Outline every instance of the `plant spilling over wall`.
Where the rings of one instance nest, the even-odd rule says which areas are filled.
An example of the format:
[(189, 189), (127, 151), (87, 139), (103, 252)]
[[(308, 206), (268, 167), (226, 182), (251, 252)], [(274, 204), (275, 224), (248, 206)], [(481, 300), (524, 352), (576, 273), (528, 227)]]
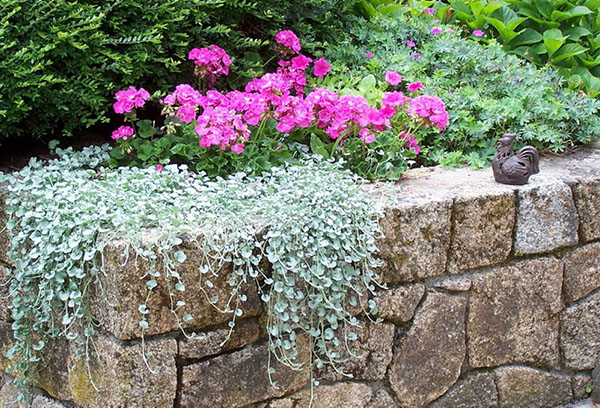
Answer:
[(107, 119), (106, 113), (113, 90), (134, 82), (140, 85), (165, 89), (175, 72), (188, 79), (192, 72), (178, 69), (179, 61), (184, 59), (189, 49), (201, 44), (219, 42), (232, 52), (236, 60), (235, 71), (230, 85), (262, 73), (262, 49), (269, 34), (282, 27), (293, 26), (311, 34), (310, 41), (314, 43), (340, 34), (346, 5), (341, 0), (299, 0), (292, 3), (275, 0), (248, 1), (228, 0), (164, 0), (158, 1), (130, 0), (58, 0), (50, 2), (45, 0), (3, 0), (0, 4), (0, 143), (4, 137), (33, 134), (40, 137), (52, 132), (70, 133)]
[[(88, 360), (94, 355), (93, 339), (96, 322), (90, 308), (90, 292), (102, 286), (103, 268), (103, 248), (112, 239), (127, 240), (130, 250), (149, 264), (148, 270), (140, 271), (151, 299), (154, 289), (163, 284), (170, 294), (171, 310), (180, 323), (193, 317), (179, 312), (185, 304), (180, 295), (183, 291), (199, 289), (184, 286), (182, 275), (186, 255), (181, 246), (184, 235), (200, 249), (204, 261), (195, 273), (198, 285), (213, 305), (224, 303), (210, 293), (215, 277), (225, 263), (232, 265), (228, 282), (232, 292), (221, 312), (231, 315), (230, 328), (243, 313), (241, 306), (247, 297), (238, 291), (242, 283), (255, 282), (268, 311), (267, 330), (271, 352), (284, 363), (298, 369), (301, 363), (317, 365), (336, 364), (340, 358), (337, 347), (350, 347), (356, 336), (352, 329), (360, 324), (350, 311), (368, 307), (370, 313), (376, 312), (374, 301), (367, 301), (376, 284), (376, 238), (381, 234), (378, 224), (380, 212), (361, 188), (356, 177), (329, 161), (304, 161), (300, 165), (273, 168), (261, 177), (249, 177), (243, 173), (213, 181), (175, 165), (166, 166), (161, 170), (123, 167), (112, 169), (99, 166), (108, 158), (107, 147), (57, 151), (58, 158), (47, 163), (32, 160), (21, 172), (2, 177), (11, 194), (7, 201), (8, 227), (11, 234), (11, 249), (8, 255), (16, 266), (9, 272), (15, 345), (7, 354), (16, 361), (11, 370), (26, 377), (34, 374), (35, 364), (42, 359), (51, 340), (65, 338), (80, 345), (78, 352)], [(298, 361), (296, 339), (303, 334), (309, 339), (312, 349), (310, 361)], [(148, 308), (146, 303), (139, 305), (141, 333), (148, 328)]]
[[(314, 60), (302, 54), (300, 41), (292, 31), (284, 30), (276, 34), (276, 44), (280, 58), (277, 71), (248, 81), (244, 91), (221, 92), (211, 89), (219, 77), (229, 74), (231, 60), (225, 50), (216, 45), (190, 51), (187, 58), (194, 61), (195, 69), (202, 92), (188, 84), (178, 84), (174, 91), (159, 100), (165, 119), (161, 128), (146, 120), (138, 121), (138, 110), (152, 97), (145, 89), (132, 87), (116, 92), (113, 109), (138, 129), (128, 125), (121, 126), (111, 135), (119, 144), (111, 153), (110, 163), (114, 165), (125, 164), (144, 166), (151, 164), (162, 166), (168, 163), (187, 163), (192, 169), (205, 171), (211, 177), (228, 174), (248, 168), (258, 173), (308, 151), (326, 157), (343, 157), (351, 169), (364, 178), (398, 179), (419, 151), (418, 140), (429, 134), (436, 134), (445, 129), (448, 123), (448, 114), (440, 97), (420, 94), (421, 82), (403, 83), (401, 75), (395, 71), (388, 71), (378, 87), (375, 77), (367, 78), (362, 87), (354, 92), (337, 93), (320, 85), (332, 67), (324, 57)], [(308, 79), (306, 73), (311, 70), (313, 74)]]
[[(429, 133), (420, 143), (422, 154), (419, 158), (426, 163), (458, 164), (466, 162), (476, 166), (483, 166), (494, 154), (495, 142), (505, 133), (516, 133), (521, 144), (532, 144), (541, 151), (563, 152), (577, 145), (596, 140), (600, 132), (600, 119), (597, 114), (600, 103), (582, 93), (567, 89), (559, 75), (553, 69), (539, 69), (511, 55), (507, 55), (495, 41), (485, 44), (477, 43), (475, 35), (484, 33), (468, 33), (472, 39), (462, 37), (458, 27), (442, 25), (433, 14), (425, 13), (408, 18), (402, 15), (394, 19), (386, 17), (375, 17), (363, 25), (355, 25), (351, 32), (352, 40), (331, 46), (327, 49), (333, 68), (327, 79), (326, 86), (341, 88), (344, 93), (360, 87), (366, 75), (380, 76), (390, 70), (402, 73), (406, 82), (421, 81), (427, 94), (439, 96), (445, 102), (449, 117), (448, 127), (443, 134)], [(339, 68), (342, 64), (352, 69)]]

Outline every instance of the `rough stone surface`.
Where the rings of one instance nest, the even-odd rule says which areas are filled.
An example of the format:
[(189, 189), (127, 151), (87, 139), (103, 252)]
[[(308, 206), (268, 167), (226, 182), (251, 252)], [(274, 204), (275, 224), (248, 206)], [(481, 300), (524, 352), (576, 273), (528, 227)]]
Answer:
[(375, 394), (371, 402), (369, 403), (368, 408), (396, 408), (397, 406), (396, 402), (395, 402), (390, 394), (384, 389), (379, 389)]
[[(140, 258), (136, 259), (123, 240), (110, 241), (105, 250), (105, 261), (106, 274), (103, 278), (102, 282), (106, 300), (101, 300), (99, 295), (93, 306), (95, 314), (103, 327), (121, 340), (126, 340), (141, 337), (139, 305), (144, 303), (147, 295), (146, 279), (140, 279), (149, 269), (147, 262)], [(180, 320), (183, 315), (190, 314), (192, 319), (183, 323), (183, 327), (197, 329), (222, 323), (231, 319), (231, 314), (222, 313), (210, 304), (198, 285), (199, 267), (202, 263), (200, 252), (197, 248), (191, 246), (182, 248), (188, 257), (178, 269), (186, 288), (185, 292), (176, 292), (187, 305), (178, 309)], [(171, 302), (166, 283), (159, 279), (159, 284), (153, 291), (150, 301), (146, 303), (149, 312), (146, 316), (150, 327), (145, 330), (145, 336), (179, 330), (178, 324), (171, 311)], [(218, 296), (220, 300), (217, 304), (221, 309), (225, 307), (231, 288), (228, 284), (230, 273), (229, 266), (218, 272), (218, 276), (209, 278), (215, 286), (210, 290), (210, 296)], [(247, 296), (247, 301), (241, 304), (245, 317), (257, 316), (262, 310), (262, 305), (253, 281), (241, 287), (240, 291)]]
[(470, 290), (472, 283), (471, 278), (467, 276), (456, 276), (454, 277), (440, 278), (433, 281), (431, 285), (435, 288), (441, 289), (452, 292), (464, 292)]
[(588, 387), (593, 384), (591, 375), (588, 373), (578, 373), (573, 375), (571, 379), (572, 388), (573, 392), (573, 399), (581, 399), (585, 398), (589, 396)]
[(594, 243), (570, 251), (564, 258), (565, 267), (564, 274), (564, 290), (566, 298), (570, 302), (576, 301), (586, 296), (593, 291), (600, 288), (600, 243)]
[(43, 396), (36, 396), (33, 400), (30, 408), (65, 408), (65, 406), (61, 403)]
[(572, 369), (581, 370), (593, 369), (600, 354), (600, 291), (588, 297), (579, 303), (571, 306), (564, 311), (561, 316), (561, 326), (560, 343), (566, 365)]
[(0, 408), (21, 408), (17, 402), (17, 398), (21, 392), (21, 391), (17, 389), (11, 381), (6, 381), (0, 390)]
[[(322, 385), (315, 388), (314, 393), (313, 408), (339, 408), (344, 407), (361, 408), (365, 408), (372, 396), (373, 392), (369, 386), (361, 383), (337, 383), (330, 385)], [(265, 408), (283, 408), (308, 407), (310, 402), (310, 390), (306, 389), (294, 394), (288, 397), (258, 405), (258, 407)]]
[(68, 385), (71, 396), (70, 400), (82, 407), (99, 408), (122, 408), (171, 407), (175, 398), (177, 383), (177, 371), (175, 359), (177, 351), (177, 342), (173, 339), (145, 340), (145, 351), (148, 363), (152, 371), (147, 368), (142, 358), (143, 352), (142, 346), (139, 342), (134, 345), (125, 345), (109, 337), (100, 335), (95, 342), (101, 355), (102, 363), (91, 363), (91, 374), (98, 391), (90, 383), (85, 365), (82, 359), (71, 353), (69, 360)]
[(498, 403), (498, 397), (495, 383), (493, 375), (486, 373), (479, 373), (470, 375), (463, 379), (458, 381), (448, 392), (439, 399), (432, 403), (428, 408), (488, 408), (497, 407)]
[(571, 190), (567, 185), (561, 182), (540, 181), (525, 187), (518, 189), (518, 207), (514, 248), (517, 255), (531, 254), (548, 252), (561, 247), (575, 245), (578, 241), (578, 217)]
[(572, 399), (572, 393), (570, 381), (570, 377), (566, 375), (554, 374), (527, 367), (502, 367), (495, 370), (499, 399), (499, 408), (542, 408), (551, 407), (568, 402)]
[(447, 199), (439, 201), (421, 200), (404, 202), (386, 210), (386, 216), (380, 221), (384, 237), (378, 244), (381, 251), (380, 255), (386, 264), (380, 270), (383, 282), (388, 283), (409, 282), (442, 274), (446, 266), (447, 252), (450, 241), (450, 222), (452, 201)]
[(583, 180), (575, 186), (573, 190), (575, 201), (580, 219), (580, 233), (582, 240), (586, 242), (594, 240), (600, 239), (600, 180), (595, 179), (591, 180)]
[(600, 355), (599, 357), (596, 366), (592, 373), (592, 383), (593, 389), (591, 395), (591, 400), (596, 403), (600, 405)]
[(392, 289), (378, 292), (375, 298), (377, 304), (378, 310), (377, 316), (395, 323), (400, 323), (409, 321), (413, 316), (416, 308), (422, 298), (425, 291), (424, 285), (420, 284), (411, 284)]
[(486, 272), (473, 278), (467, 326), (468, 336), (469, 363), (473, 367), (491, 367), (507, 364), (533, 364), (537, 366), (554, 367), (559, 364), (558, 332), (559, 324), (559, 313), (562, 309), (561, 297), (562, 275), (562, 262), (552, 257), (518, 262), (509, 266), (492, 268)]
[(199, 337), (192, 339), (179, 340), (179, 358), (188, 359), (198, 359), (213, 355), (215, 355), (242, 347), (257, 340), (259, 336), (260, 330), (256, 319), (247, 319), (242, 321), (236, 322), (236, 325), (229, 339), (222, 345), (231, 330), (227, 327), (209, 331), (200, 335)]
[(405, 335), (400, 338), (389, 373), (389, 379), (391, 386), (403, 407), (420, 408), (444, 394), (458, 379), (465, 356), (465, 322), (466, 300), (460, 297), (429, 292), (421, 308), (416, 314), (411, 327)]
[(12, 263), (8, 260), (7, 253), (10, 247), (10, 243), (8, 233), (8, 231), (5, 226), (6, 222), (8, 218), (5, 209), (5, 201), (7, 194), (4, 185), (0, 183), (0, 262), (6, 263), (10, 265)]
[(448, 272), (457, 273), (463, 270), (477, 268), (490, 265), (504, 261), (511, 251), (512, 245), (512, 233), (515, 221), (516, 203), (516, 197), (512, 189), (497, 187), (485, 193), (480, 190), (470, 190), (469, 196), (462, 196), (456, 199), (453, 208), (452, 226), (453, 231), (448, 264)]
[(11, 312), (9, 308), (8, 308), (11, 302), (9, 295), (10, 292), (9, 287), (8, 277), (6, 271), (6, 267), (0, 262), (0, 321), (11, 321)]
[[(274, 388), (269, 381), (267, 369), (269, 350), (266, 344), (260, 345), (250, 345), (239, 351), (223, 355), (195, 364), (183, 367), (181, 403), (181, 407), (239, 407), (291, 393), (301, 388), (309, 381), (310, 373), (306, 367), (300, 370), (293, 370), (279, 363), (275, 358), (270, 359), (275, 372), (271, 377), (277, 384), (279, 388)], [(309, 357), (308, 340), (303, 345), (299, 345), (300, 353), (299, 362), (307, 362)]]
[[(394, 325), (387, 323), (375, 323), (368, 321), (364, 321), (361, 328), (348, 327), (358, 335), (357, 340), (348, 344), (352, 352), (357, 358), (353, 358), (345, 348), (344, 343), (340, 338), (341, 344), (336, 350), (340, 355), (342, 359), (346, 359), (346, 361), (337, 365), (338, 369), (342, 370), (346, 373), (351, 373), (354, 380), (367, 380), (374, 381), (383, 379), (385, 375), (387, 367), (392, 359), (392, 349), (394, 338), (395, 329)], [(330, 381), (342, 381), (348, 378), (333, 369), (331, 366), (326, 365), (318, 373), (318, 378)], [(340, 333), (340, 337), (344, 334)]]

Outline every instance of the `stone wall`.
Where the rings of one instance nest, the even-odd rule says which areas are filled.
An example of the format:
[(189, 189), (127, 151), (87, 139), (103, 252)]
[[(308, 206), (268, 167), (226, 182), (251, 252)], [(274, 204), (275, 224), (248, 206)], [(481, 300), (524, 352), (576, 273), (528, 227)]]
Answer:
[[(348, 359), (343, 368), (354, 375), (349, 379), (332, 370), (318, 370), (313, 373), (321, 382), (315, 389), (315, 407), (393, 407), (420, 408), (551, 407), (588, 396), (589, 386), (596, 385), (596, 397), (600, 397), (600, 156), (600, 150), (588, 150), (568, 158), (542, 161), (540, 174), (531, 178), (528, 186), (515, 187), (493, 183), (491, 171), (426, 169), (411, 171), (398, 185), (368, 185), (375, 200), (391, 200), (382, 223), (386, 237), (380, 242), (382, 260), (381, 279), (388, 286), (376, 295), (383, 323), (364, 322), (355, 351), (362, 357)], [(167, 294), (159, 291), (148, 306), (150, 330), (142, 344), (137, 307), (146, 293), (143, 280), (144, 264), (127, 258), (121, 242), (115, 240), (107, 251), (106, 301), (95, 300), (93, 306), (100, 323), (97, 345), (103, 359), (90, 367), (96, 387), (88, 382), (87, 369), (68, 342), (55, 345), (51, 364), (40, 372), (32, 405), (38, 408), (81, 407), (261, 407), (266, 408), (307, 407), (310, 399), (309, 370), (294, 371), (275, 363), (277, 388), (270, 385), (267, 374), (268, 353), (264, 330), (264, 310), (254, 287), (248, 284), (244, 315), (227, 344), (221, 344), (227, 333), (226, 318), (209, 306), (200, 294), (190, 290), (199, 260), (188, 247), (186, 265), (186, 311), (195, 317), (185, 325), (203, 335), (199, 339), (186, 340), (170, 315)], [(5, 349), (11, 342), (9, 316), (4, 295), (0, 310), (0, 338)], [(0, 402), (11, 407), (16, 392), (9, 377), (3, 377)], [(0, 274), (9, 264), (5, 256), (6, 232), (0, 232)], [(142, 362), (142, 347), (146, 348), (150, 369)], [(217, 290), (227, 290), (225, 282), (214, 281)], [(301, 345), (301, 355), (309, 349)]]

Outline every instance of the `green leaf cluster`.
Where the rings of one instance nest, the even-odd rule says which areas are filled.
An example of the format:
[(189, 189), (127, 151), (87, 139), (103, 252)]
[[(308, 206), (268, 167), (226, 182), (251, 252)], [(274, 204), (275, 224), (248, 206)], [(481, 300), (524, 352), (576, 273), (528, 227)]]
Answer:
[(178, 67), (191, 48), (218, 44), (232, 54), (234, 61), (229, 86), (233, 87), (261, 73), (266, 59), (261, 56), (265, 45), (275, 31), (285, 28), (309, 33), (304, 43), (323, 41), (339, 35), (347, 7), (342, 0), (281, 2), (277, 0), (254, 1), (218, 0), (167, 0), (155, 1), (133, 0), (60, 0), (49, 2), (45, 0), (5, 0), (0, 3), (0, 139), (32, 135), (38, 137), (59, 132), (68, 135), (75, 131), (109, 120), (107, 116), (115, 89), (121, 89), (133, 84), (151, 89), (167, 90), (177, 75), (182, 83), (192, 79), (191, 69)]
[[(382, 212), (363, 189), (358, 178), (331, 161), (305, 161), (296, 166), (273, 168), (261, 177), (250, 177), (243, 173), (211, 181), (202, 174), (190, 173), (188, 167), (169, 165), (159, 172), (152, 168), (123, 167), (116, 169), (102, 167), (109, 149), (105, 146), (76, 151), (57, 149), (58, 158), (45, 163), (34, 160), (19, 173), (0, 176), (10, 192), (7, 209), (11, 248), (8, 255), (16, 266), (9, 271), (14, 344), (7, 356), (14, 359), (13, 374), (31, 377), (47, 355), (53, 339), (65, 338), (80, 346), (78, 351), (88, 362), (97, 355), (94, 346), (94, 330), (97, 324), (90, 306), (90, 292), (101, 294), (104, 273), (103, 250), (108, 242), (117, 239), (125, 244), (125, 253), (145, 259), (148, 267), (143, 276), (147, 290), (146, 300), (138, 308), (142, 332), (149, 327), (149, 302), (159, 286), (168, 290), (173, 314), (180, 326), (194, 318), (189, 314), (180, 315), (185, 303), (180, 294), (187, 290), (181, 278), (181, 264), (187, 260), (186, 251), (192, 248), (202, 262), (194, 278), (209, 302), (231, 317), (230, 328), (243, 316), (243, 304), (247, 299), (240, 289), (243, 284), (255, 282), (268, 311), (266, 326), (271, 352), (285, 364), (298, 369), (303, 363), (336, 365), (342, 358), (341, 347), (348, 347), (357, 335), (352, 331), (361, 324), (354, 311), (361, 305), (371, 313), (376, 311), (375, 303), (366, 301), (376, 284), (376, 239), (381, 236), (378, 220)], [(214, 279), (224, 272), (231, 291), (227, 299), (219, 299), (212, 291)], [(310, 361), (298, 361), (297, 339), (301, 336), (309, 337), (312, 351)]]
[(557, 68), (572, 87), (585, 90), (588, 94), (594, 97), (600, 93), (600, 10), (600, 0), (560, 0), (556, 1), (542, 0), (479, 0), (473, 1), (451, 0), (447, 2), (435, 2), (441, 16), (445, 16), (444, 20), (452, 22), (457, 21), (467, 25), (472, 29), (488, 29), (497, 34), (506, 51), (520, 56), (540, 66), (549, 64)]
[[(563, 152), (575, 146), (596, 140), (600, 132), (600, 119), (597, 115), (600, 103), (582, 93), (570, 90), (556, 71), (550, 68), (540, 69), (507, 53), (493, 40), (486, 44), (462, 37), (457, 27), (442, 25), (431, 15), (408, 15), (396, 18), (378, 17), (362, 24), (356, 24), (350, 32), (352, 38), (329, 47), (327, 53), (335, 63), (353, 67), (349, 70), (336, 70), (328, 79), (331, 83), (354, 84), (369, 73), (381, 78), (389, 70), (398, 71), (404, 78), (404, 83), (423, 81), (425, 93), (439, 96), (445, 103), (451, 121), (445, 132), (428, 134), (420, 141), (422, 153), (418, 158), (426, 163), (440, 163), (448, 165), (467, 163), (479, 167), (485, 165), (495, 152), (495, 143), (505, 132), (516, 133), (521, 144), (532, 144), (541, 151)], [(430, 30), (442, 27), (443, 33), (435, 36)], [(406, 45), (407, 39), (417, 44), (412, 48)], [(452, 27), (457, 32), (449, 33), (444, 31)], [(372, 58), (365, 57), (365, 52), (375, 54)]]

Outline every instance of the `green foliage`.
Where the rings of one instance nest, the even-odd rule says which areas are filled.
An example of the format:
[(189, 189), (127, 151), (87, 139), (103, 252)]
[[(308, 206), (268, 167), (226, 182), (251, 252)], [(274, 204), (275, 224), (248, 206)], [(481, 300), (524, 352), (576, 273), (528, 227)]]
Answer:
[[(326, 40), (340, 35), (345, 6), (342, 0), (304, 0), (292, 3), (276, 1), (186, 0), (145, 1), (141, 0), (81, 0), (77, 1), (5, 0), (0, 5), (0, 138), (30, 134), (41, 136), (51, 132), (61, 131), (65, 134), (108, 120), (106, 116), (114, 91), (131, 84), (165, 90), (173, 81), (173, 72), (186, 57), (189, 49), (214, 43), (228, 49), (234, 56), (234, 75), (229, 85), (234, 86), (262, 72), (265, 60), (260, 56), (263, 47), (274, 31), (283, 28), (292, 28), (310, 33), (305, 43)], [(178, 75), (188, 79), (192, 73), (182, 69)]]
[[(497, 139), (505, 132), (517, 133), (522, 144), (532, 144), (541, 150), (564, 151), (577, 144), (586, 143), (596, 139), (600, 133), (600, 120), (597, 115), (599, 103), (583, 94), (566, 89), (559, 75), (552, 69), (539, 69), (505, 53), (495, 41), (482, 45), (473, 40), (461, 38), (456, 27), (448, 26), (444, 27), (432, 16), (415, 16), (405, 19), (376, 18), (367, 24), (358, 25), (350, 32), (354, 39), (327, 48), (332, 61), (344, 61), (352, 70), (339, 70), (329, 79), (350, 85), (371, 73), (380, 78), (386, 70), (395, 70), (402, 74), (405, 82), (422, 81), (428, 94), (437, 95), (445, 102), (450, 118), (448, 129), (442, 134), (430, 133), (420, 141), (424, 162), (453, 165), (464, 163), (481, 166), (493, 156)], [(435, 35), (430, 31), (435, 27), (454, 28), (458, 32)], [(407, 39), (415, 42), (417, 47), (411, 48), (406, 45)], [(366, 58), (364, 52), (374, 53), (374, 57)], [(414, 52), (420, 53), (419, 57), (411, 56)]]
[[(10, 190), (7, 209), (11, 246), (9, 256), (17, 267), (10, 271), (13, 325), (15, 344), (8, 354), (17, 361), (12, 370), (27, 377), (34, 374), (36, 363), (45, 356), (52, 339), (66, 338), (80, 345), (79, 352), (87, 361), (94, 356), (94, 318), (89, 307), (90, 289), (101, 286), (103, 273), (102, 250), (111, 239), (125, 240), (136, 255), (145, 258), (150, 265), (144, 276), (150, 300), (157, 285), (165, 285), (170, 294), (172, 311), (178, 322), (191, 320), (191, 315), (180, 316), (181, 292), (186, 290), (178, 270), (186, 258), (181, 236), (198, 249), (204, 262), (195, 276), (210, 303), (223, 304), (211, 292), (213, 278), (219, 271), (230, 270), (229, 283), (231, 294), (222, 312), (231, 315), (230, 328), (235, 327), (235, 319), (243, 315), (241, 304), (248, 299), (238, 289), (243, 282), (255, 281), (268, 311), (267, 328), (271, 351), (283, 362), (297, 369), (300, 363), (336, 365), (341, 358), (335, 348), (340, 344), (348, 346), (356, 337), (352, 330), (361, 324), (350, 312), (350, 308), (367, 303), (363, 300), (375, 287), (375, 239), (381, 235), (378, 222), (381, 213), (362, 189), (357, 178), (334, 163), (326, 161), (307, 161), (298, 166), (275, 168), (259, 178), (250, 178), (243, 173), (210, 182), (201, 174), (190, 173), (186, 167), (166, 166), (162, 171), (125, 167), (114, 169), (99, 167), (107, 158), (107, 147), (87, 149), (79, 153), (58, 149), (58, 158), (44, 164), (35, 160), (19, 173), (1, 177)], [(303, 334), (309, 337), (312, 351), (310, 362), (297, 361), (296, 338)], [(148, 327), (147, 304), (138, 306), (142, 331)], [(368, 305), (371, 314), (377, 311), (371, 300)], [(233, 264), (231, 269), (221, 268), (224, 263)], [(265, 269), (265, 257), (272, 267)]]
[(569, 82), (571, 86), (583, 89), (592, 96), (600, 94), (600, 15), (598, 11), (600, 7), (600, 1), (596, 0), (549, 1), (545, 0), (507, 0), (501, 1), (479, 0), (473, 1), (451, 0), (447, 4), (436, 2), (441, 16), (445, 16), (446, 21), (459, 21), (467, 25), (472, 29), (487, 29), (496, 32), (506, 51), (519, 55), (540, 66), (549, 64), (558, 68), (561, 73)]

